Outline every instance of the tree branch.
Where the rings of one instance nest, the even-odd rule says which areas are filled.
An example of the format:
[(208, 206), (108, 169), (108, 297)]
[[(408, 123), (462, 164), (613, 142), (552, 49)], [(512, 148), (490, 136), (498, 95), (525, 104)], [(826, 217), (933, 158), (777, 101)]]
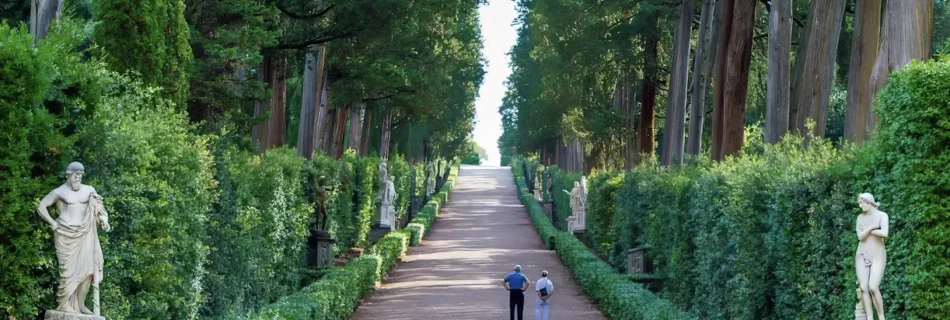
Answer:
[(311, 45), (329, 42), (335, 40), (352, 36), (362, 29), (357, 29), (330, 36), (325, 36), (298, 42), (288, 43), (279, 43), (278, 45), (268, 48), (279, 49), (303, 49)]
[(311, 14), (298, 14), (294, 12), (288, 8), (279, 0), (277, 0), (275, 3), (278, 10), (286, 15), (291, 18), (295, 19), (299, 19), (306, 20), (318, 18), (324, 15), (330, 11), (335, 5), (331, 5), (326, 7), (315, 13)]
[(387, 94), (379, 95), (375, 97), (367, 98), (362, 99), (362, 101), (367, 102), (377, 101), (387, 99), (403, 93), (415, 93), (416, 90), (409, 88), (404, 87), (402, 88), (398, 88), (394, 91)]

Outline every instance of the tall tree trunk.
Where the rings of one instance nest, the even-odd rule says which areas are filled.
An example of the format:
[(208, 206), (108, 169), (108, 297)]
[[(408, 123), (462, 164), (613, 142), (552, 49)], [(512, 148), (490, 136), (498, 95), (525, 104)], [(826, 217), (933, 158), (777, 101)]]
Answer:
[(736, 0), (732, 20), (732, 27), (730, 31), (729, 44), (726, 59), (726, 69), (723, 90), (723, 108), (721, 152), (719, 156), (720, 160), (741, 150), (744, 142), (744, 115), (751, 58), (751, 48), (757, 0)]
[(360, 150), (359, 154), (364, 157), (369, 156), (369, 142), (371, 135), (372, 124), (372, 120), (374, 112), (364, 104), (364, 117), (362, 127), (362, 131), (361, 135), (363, 138), (361, 142)]
[(384, 119), (383, 119), (381, 139), (380, 153), (380, 157), (385, 160), (389, 158), (390, 145), (390, 141), (392, 128), (392, 121), (393, 115), (391, 109), (386, 109), (388, 110), (383, 111)]
[(701, 11), (700, 28), (697, 40), (697, 46), (693, 64), (692, 90), (691, 94), (686, 152), (691, 155), (697, 155), (701, 153), (702, 143), (702, 132), (705, 113), (705, 101), (706, 89), (711, 68), (708, 68), (709, 62), (710, 51), (714, 49), (711, 45), (710, 37), (713, 26), (713, 17), (716, 12), (716, 0), (704, 0)]
[(621, 102), (625, 107), (626, 120), (624, 142), (624, 166), (625, 170), (631, 170), (636, 164), (638, 156), (637, 149), (636, 134), (638, 118), (637, 119), (636, 104), (637, 98), (635, 93), (636, 91), (632, 84), (636, 81), (631, 74), (625, 74), (623, 78), (623, 93)]
[(877, 54), (880, 32), (881, 6), (881, 0), (863, 0), (856, 2), (854, 21), (854, 28), (847, 94), (847, 105), (845, 118), (844, 137), (850, 141), (859, 143), (868, 139), (868, 130), (867, 126), (871, 112), (871, 105), (870, 80)]
[[(644, 75), (642, 89), (640, 123), (638, 130), (638, 153), (652, 156), (655, 151), (655, 117), (656, 89), (658, 53), (658, 37), (655, 35), (646, 35)], [(656, 17), (652, 17), (652, 25), (656, 27)]]
[(713, 119), (711, 138), (711, 158), (714, 160), (721, 160), (723, 156), (722, 149), (724, 126), (724, 105), (726, 81), (727, 57), (730, 46), (730, 38), (732, 35), (734, 10), (736, 5), (736, 0), (720, 0), (724, 2), (722, 8), (722, 20), (719, 33), (719, 38), (715, 77)]
[(260, 80), (266, 84), (272, 92), (271, 97), (266, 100), (258, 101), (255, 106), (255, 117), (261, 117), (269, 112), (269, 117), (256, 125), (253, 129), (254, 142), (257, 146), (260, 153), (269, 149), (283, 146), (286, 142), (286, 114), (285, 110), (286, 96), (286, 60), (275, 53), (267, 55), (261, 63), (259, 72)]
[[(932, 20), (933, 16), (934, 2), (923, 0), (919, 1), (887, 1), (884, 25), (884, 37), (871, 77), (870, 102), (875, 103), (877, 93), (887, 84), (890, 74), (902, 68), (912, 60), (925, 61), (929, 58), (930, 51)], [(873, 130), (876, 123), (876, 117), (872, 112), (868, 122), (869, 131)]]
[(302, 99), (299, 123), (297, 147), (297, 153), (309, 160), (313, 160), (313, 152), (316, 147), (315, 131), (316, 116), (317, 107), (320, 103), (319, 98), (323, 91), (322, 87), (326, 46), (325, 44), (317, 44), (308, 48), (305, 61), (302, 94)]
[(663, 161), (664, 165), (682, 164), (685, 139), (685, 126), (689, 72), (689, 65), (690, 43), (692, 27), (693, 5), (694, 1), (682, 1), (680, 7), (680, 17), (675, 31), (672, 64), (672, 71), (669, 88), (669, 103), (668, 103), (664, 138)]
[(807, 119), (812, 119), (816, 122), (813, 134), (817, 137), (823, 137), (825, 132), (827, 120), (827, 113), (834, 76), (834, 67), (840, 30), (847, 0), (812, 1), (809, 17), (812, 23), (808, 44), (808, 48), (798, 86), (798, 95), (792, 98), (797, 100), (798, 115), (796, 127), (800, 129), (805, 127)]
[(345, 147), (344, 145), (346, 129), (345, 124), (349, 111), (349, 105), (345, 105), (341, 108), (337, 109), (334, 121), (331, 143), (329, 143), (331, 146), (331, 155), (336, 159), (341, 158)]
[(347, 144), (347, 148), (355, 150), (360, 150), (360, 140), (361, 142), (360, 132), (362, 115), (365, 111), (365, 102), (359, 100), (353, 107), (350, 111), (349, 122), (349, 140)]
[(327, 150), (325, 137), (327, 132), (330, 112), (333, 109), (329, 103), (330, 97), (331, 85), (328, 80), (328, 74), (325, 69), (322, 79), (323, 84), (319, 106), (316, 114), (315, 121), (314, 140), (316, 144), (315, 149)]
[(793, 17), (792, 0), (778, 1), (772, 3), (769, 21), (768, 60), (767, 106), (766, 111), (765, 142), (775, 144), (787, 133), (789, 126), (790, 80), (790, 57)]
[(34, 36), (34, 45), (35, 45), (46, 36), (53, 21), (57, 20), (61, 13), (63, 4), (61, 0), (29, 0), (31, 3), (31, 19), (29, 29), (29, 33)]
[(800, 95), (801, 83), (804, 76), (804, 72), (808, 53), (811, 34), (813, 27), (813, 19), (808, 18), (800, 33), (799, 44), (797, 48), (791, 75), (791, 92), (789, 110), (789, 131), (796, 134), (803, 134), (803, 128), (799, 127), (797, 120), (801, 111), (797, 97)]

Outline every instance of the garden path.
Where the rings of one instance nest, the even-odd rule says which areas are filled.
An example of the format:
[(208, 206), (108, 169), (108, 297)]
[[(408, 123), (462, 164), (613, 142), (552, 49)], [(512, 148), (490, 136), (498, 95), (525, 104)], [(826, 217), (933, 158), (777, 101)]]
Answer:
[[(351, 318), (357, 320), (400, 319), (508, 319), (508, 294), (502, 286), (501, 279), (511, 272), (514, 265), (519, 264), (532, 283), (538, 279), (542, 270), (550, 271), (549, 279), (555, 284), (555, 294), (552, 298), (550, 319), (606, 319), (579, 287), (553, 251), (546, 250), (532, 225), (526, 210), (519, 202), (511, 169), (507, 167), (489, 167), (463, 166), (449, 199), (420, 246), (410, 248), (404, 260), (391, 271), (387, 280), (364, 300)], [(524, 319), (533, 319), (535, 303), (533, 291), (526, 292)]]

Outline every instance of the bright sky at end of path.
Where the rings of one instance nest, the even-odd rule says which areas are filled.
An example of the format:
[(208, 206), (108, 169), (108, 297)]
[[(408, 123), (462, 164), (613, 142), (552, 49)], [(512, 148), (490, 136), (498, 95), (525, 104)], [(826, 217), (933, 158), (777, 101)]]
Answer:
[(517, 39), (517, 28), (512, 24), (517, 16), (514, 0), (490, 0), (488, 4), (479, 8), (484, 57), (488, 60), (485, 76), (476, 101), (476, 125), (473, 133), (475, 142), (486, 150), (489, 159), (482, 165), (498, 166), (500, 162), (500, 154), (496, 143), (502, 132), (501, 116), (498, 111), (506, 90), (504, 83), (510, 74), (509, 59), (507, 54)]

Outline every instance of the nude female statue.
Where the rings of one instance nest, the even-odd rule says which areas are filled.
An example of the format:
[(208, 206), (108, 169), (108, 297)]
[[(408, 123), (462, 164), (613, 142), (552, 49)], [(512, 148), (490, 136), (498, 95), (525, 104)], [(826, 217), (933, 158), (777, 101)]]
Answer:
[(856, 254), (855, 266), (858, 279), (863, 294), (861, 299), (868, 320), (872, 320), (872, 302), (877, 312), (879, 320), (885, 320), (882, 294), (879, 290), (886, 264), (886, 253), (884, 239), (888, 236), (889, 228), (888, 214), (877, 209), (879, 205), (870, 193), (862, 193), (857, 200), (863, 212), (856, 220), (856, 231), (859, 242)]

